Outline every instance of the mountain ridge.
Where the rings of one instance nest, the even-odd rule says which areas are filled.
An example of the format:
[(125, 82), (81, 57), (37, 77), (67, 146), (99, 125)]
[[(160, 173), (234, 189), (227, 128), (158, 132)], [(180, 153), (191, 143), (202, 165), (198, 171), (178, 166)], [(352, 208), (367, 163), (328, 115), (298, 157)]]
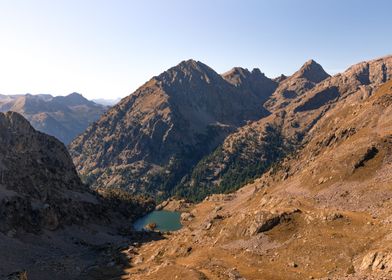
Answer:
[(329, 76), (315, 60), (310, 60), (290, 76), (278, 82), (268, 78), (258, 70), (251, 71), (236, 67), (220, 75), (203, 63), (193, 60), (184, 61), (153, 78), (131, 95), (125, 98), (69, 146), (78, 170), (94, 188), (124, 188), (133, 193), (146, 193), (161, 198), (177, 195), (199, 200), (211, 193), (232, 191), (266, 171), (271, 165), (298, 149), (314, 126), (339, 100), (348, 98), (356, 92), (363, 92), (364, 98), (391, 75), (392, 57), (360, 63), (340, 74)]
[[(109, 185), (129, 186), (131, 192), (137, 191), (137, 185), (154, 194), (158, 191), (153, 188), (161, 188), (158, 193), (164, 190), (170, 190), (201, 157), (213, 149), (231, 132), (249, 120), (255, 120), (269, 113), (262, 107), (265, 97), (255, 94), (252, 90), (242, 91), (228, 82), (220, 75), (203, 63), (192, 60), (187, 60), (154, 77), (137, 90), (111, 109), (82, 135), (73, 141), (69, 147), (79, 171), (83, 176), (88, 175), (92, 181), (94, 188), (110, 179)], [(94, 139), (103, 139), (103, 145), (93, 145)], [(113, 160), (119, 162), (118, 166), (112, 164)], [(129, 177), (132, 172), (136, 175), (133, 179)], [(105, 173), (101, 170), (109, 168), (111, 170)]]

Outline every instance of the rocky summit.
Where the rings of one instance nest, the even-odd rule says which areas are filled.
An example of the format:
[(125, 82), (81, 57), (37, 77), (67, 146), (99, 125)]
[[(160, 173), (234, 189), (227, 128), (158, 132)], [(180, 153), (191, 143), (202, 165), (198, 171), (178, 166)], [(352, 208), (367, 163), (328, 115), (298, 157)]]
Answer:
[(203, 63), (192, 60), (182, 62), (178, 65), (153, 78), (129, 96), (112, 108), (68, 146), (78, 171), (87, 183), (91, 184), (93, 188), (121, 188), (133, 193), (147, 193), (153, 196), (166, 198), (171, 195), (173, 190), (202, 158), (214, 150), (228, 135), (247, 122), (257, 120), (270, 114), (262, 105), (276, 88), (277, 84), (263, 75), (259, 70), (250, 71), (237, 68), (222, 76)]

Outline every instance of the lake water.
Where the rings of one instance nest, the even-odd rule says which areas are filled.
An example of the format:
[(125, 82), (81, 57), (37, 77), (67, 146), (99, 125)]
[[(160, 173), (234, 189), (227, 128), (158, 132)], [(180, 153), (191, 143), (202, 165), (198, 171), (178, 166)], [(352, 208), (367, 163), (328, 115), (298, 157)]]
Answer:
[(154, 223), (157, 225), (156, 229), (162, 231), (162, 232), (179, 230), (182, 226), (180, 222), (180, 217), (181, 213), (179, 212), (175, 212), (163, 210), (159, 210), (161, 211), (154, 211), (141, 218), (137, 220), (136, 221), (133, 226), (137, 230), (143, 230), (143, 229), (146, 225), (150, 223)]

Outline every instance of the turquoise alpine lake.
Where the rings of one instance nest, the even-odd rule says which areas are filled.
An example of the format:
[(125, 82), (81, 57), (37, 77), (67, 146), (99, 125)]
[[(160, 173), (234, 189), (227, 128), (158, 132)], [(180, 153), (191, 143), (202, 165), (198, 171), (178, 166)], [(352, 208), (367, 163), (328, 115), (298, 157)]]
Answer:
[(156, 229), (163, 232), (180, 230), (182, 226), (180, 220), (181, 212), (175, 212), (163, 210), (159, 211), (154, 211), (141, 218), (135, 221), (134, 226), (133, 224), (134, 229), (139, 231), (143, 230), (145, 226), (151, 223), (156, 223)]

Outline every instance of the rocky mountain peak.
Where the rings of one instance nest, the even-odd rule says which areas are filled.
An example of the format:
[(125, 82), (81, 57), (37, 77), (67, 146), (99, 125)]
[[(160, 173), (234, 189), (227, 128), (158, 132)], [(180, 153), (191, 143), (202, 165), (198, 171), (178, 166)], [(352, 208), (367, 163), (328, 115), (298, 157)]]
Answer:
[(68, 106), (87, 105), (95, 104), (84, 97), (84, 96), (79, 93), (75, 92), (72, 93), (66, 96), (58, 96), (53, 99), (56, 102), (61, 102), (66, 105)]
[(165, 85), (169, 85), (182, 84), (192, 82), (202, 83), (205, 82), (209, 84), (217, 81), (222, 78), (215, 71), (205, 64), (199, 61), (189, 59), (182, 62), (159, 75), (156, 79), (161, 82)]
[(245, 68), (239, 67), (235, 67), (230, 70), (222, 74), (223, 79), (229, 83), (239, 88), (243, 89), (247, 88), (248, 90), (252, 92), (256, 95), (261, 95), (265, 98), (274, 91), (276, 87), (276, 83), (267, 77), (257, 68), (255, 68), (251, 71)]
[(288, 77), (286, 75), (282, 74), (281, 75), (273, 79), (275, 82), (279, 83), (287, 79)]
[(29, 122), (21, 115), (15, 112), (9, 111), (10, 112), (2, 113), (0, 111), (0, 131), (8, 130), (14, 132), (12, 133), (19, 132), (29, 132), (33, 131), (33, 129)]
[(250, 72), (254, 75), (259, 76), (265, 76), (265, 74), (261, 72), (259, 68), (255, 68)]
[(199, 61), (192, 59), (187, 59), (189, 60), (184, 60), (182, 61), (176, 66), (175, 67), (193, 68), (197, 69), (198, 68), (203, 65), (205, 65)]
[(251, 76), (251, 72), (248, 69), (240, 67), (233, 67), (233, 68), (226, 72), (221, 75), (226, 81), (234, 85), (238, 85), (242, 80), (246, 79)]
[(321, 82), (322, 81), (331, 76), (327, 73), (326, 73), (322, 66), (312, 59), (310, 59), (293, 75), (297, 78), (304, 78), (312, 82), (317, 83)]
[(233, 67), (233, 68), (226, 72), (221, 75), (224, 79), (230, 83), (231, 83), (236, 79), (246, 79), (250, 77), (257, 78), (266, 78), (264, 74), (258, 68), (254, 68), (251, 72), (247, 68), (237, 67)]

